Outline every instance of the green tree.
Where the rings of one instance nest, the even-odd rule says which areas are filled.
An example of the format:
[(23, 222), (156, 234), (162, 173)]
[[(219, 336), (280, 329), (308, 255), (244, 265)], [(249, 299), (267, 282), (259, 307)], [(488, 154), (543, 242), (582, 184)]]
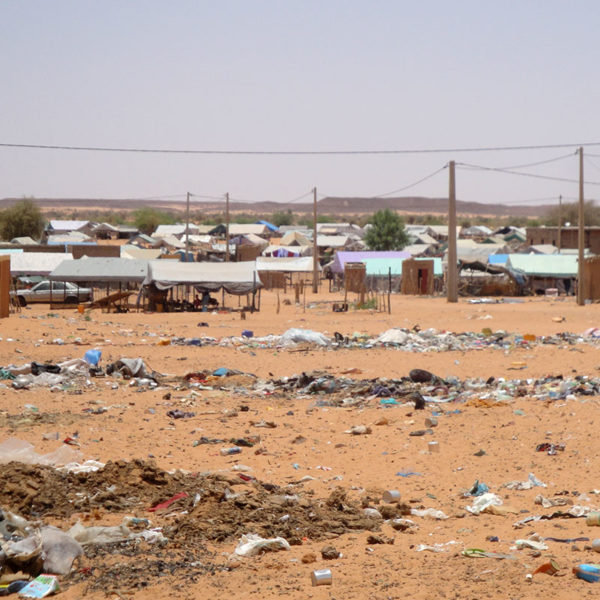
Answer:
[(157, 226), (162, 224), (166, 225), (175, 223), (175, 219), (172, 213), (157, 210), (152, 208), (147, 207), (134, 211), (133, 216), (135, 226), (142, 232), (149, 235), (157, 228)]
[(283, 226), (288, 226), (293, 224), (294, 218), (293, 213), (289, 210), (287, 211), (280, 211), (274, 212), (268, 220), (273, 224), (278, 227)]
[[(565, 203), (561, 208), (555, 207), (550, 210), (546, 219), (545, 224), (549, 226), (558, 226), (559, 216), (563, 226), (568, 222), (573, 226), (578, 226), (578, 203)], [(586, 226), (596, 226), (600, 225), (600, 207), (595, 205), (593, 200), (585, 201), (584, 208), (584, 221)]]
[(364, 240), (369, 249), (378, 251), (385, 250), (400, 250), (408, 244), (409, 240), (408, 236), (405, 230), (404, 221), (397, 213), (393, 212), (389, 209), (385, 209), (379, 211), (374, 214), (371, 220), (371, 225), (366, 234)]
[(39, 239), (44, 228), (44, 219), (38, 206), (33, 199), (25, 199), (16, 202), (13, 206), (6, 209), (0, 213), (0, 238), (6, 240), (10, 240), (16, 237), (21, 237), (28, 236), (34, 239)]

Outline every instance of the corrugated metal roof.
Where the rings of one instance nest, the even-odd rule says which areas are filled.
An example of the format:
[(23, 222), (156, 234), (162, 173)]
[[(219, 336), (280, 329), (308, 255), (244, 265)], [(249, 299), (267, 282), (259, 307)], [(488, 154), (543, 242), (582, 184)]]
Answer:
[(529, 276), (545, 277), (568, 278), (576, 277), (578, 270), (578, 257), (567, 255), (546, 255), (524, 254), (513, 254), (508, 257), (506, 265), (515, 269), (519, 269)]

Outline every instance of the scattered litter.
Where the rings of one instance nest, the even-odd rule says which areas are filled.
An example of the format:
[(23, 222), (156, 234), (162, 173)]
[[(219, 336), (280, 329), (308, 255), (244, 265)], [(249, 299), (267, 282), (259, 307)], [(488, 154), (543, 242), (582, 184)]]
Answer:
[(269, 551), (290, 550), (290, 545), (284, 538), (280, 537), (265, 539), (256, 534), (247, 534), (242, 536), (234, 551), (236, 555), (247, 557), (258, 555)]

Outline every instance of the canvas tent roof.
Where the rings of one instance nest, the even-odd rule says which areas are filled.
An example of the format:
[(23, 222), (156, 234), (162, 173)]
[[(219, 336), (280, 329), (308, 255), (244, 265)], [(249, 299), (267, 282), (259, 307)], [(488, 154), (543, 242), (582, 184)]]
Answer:
[[(313, 257), (257, 257), (256, 262), (256, 267), (257, 271), (301, 272), (313, 272)], [(317, 269), (321, 270), (320, 264)]]
[(528, 276), (538, 277), (561, 278), (573, 278), (577, 276), (578, 268), (578, 257), (575, 255), (545, 255), (523, 254), (513, 254), (508, 257), (506, 265), (508, 268), (517, 269), (524, 272)]
[[(168, 225), (162, 224), (157, 226), (156, 230), (153, 232), (152, 237), (157, 238), (173, 237), (185, 234), (186, 230), (186, 224), (180, 224)], [(198, 227), (190, 222), (189, 227), (189, 233), (192, 234), (192, 233), (197, 234), (198, 232)]]
[(420, 254), (429, 250), (431, 246), (428, 244), (410, 244), (412, 245), (405, 246), (403, 250), (404, 252), (408, 252), (414, 257)]
[(34, 252), (11, 254), (11, 263), (10, 268), (12, 276), (25, 275), (41, 275), (46, 276), (54, 270), (57, 266), (63, 262), (73, 262), (73, 255), (69, 253), (44, 252), (42, 253)]
[(47, 236), (47, 245), (77, 244), (82, 243), (90, 243), (97, 244), (91, 237), (84, 233), (79, 231), (69, 231), (71, 232)]
[(39, 243), (35, 240), (29, 236), (26, 236), (22, 237), (17, 237), (10, 240), (10, 243), (14, 244), (25, 245), (39, 245)]
[(529, 246), (528, 251), (534, 254), (553, 255), (559, 253), (559, 249), (555, 246), (551, 244), (538, 244)]
[(64, 281), (117, 282), (140, 282), (144, 280), (147, 274), (148, 261), (123, 258), (107, 257), (86, 257), (81, 259), (61, 262), (49, 275), (50, 280)]
[(139, 247), (135, 245), (127, 244), (120, 247), (121, 258), (144, 260), (150, 260), (157, 259), (162, 254), (162, 250), (159, 248), (152, 248), (148, 249)]
[(232, 243), (236, 243), (240, 245), (250, 245), (266, 247), (270, 243), (265, 239), (260, 237), (254, 234), (247, 234), (238, 236), (229, 241)]
[(347, 245), (348, 241), (348, 236), (342, 235), (322, 235), (318, 233), (317, 236), (317, 247), (341, 248)]
[(192, 263), (178, 262), (170, 260), (157, 260), (148, 262), (148, 274), (143, 284), (155, 283), (156, 287), (163, 290), (182, 284), (192, 285), (199, 291), (215, 292), (223, 288), (230, 294), (242, 295), (253, 291), (262, 286), (256, 270), (256, 265), (254, 261), (224, 263), (212, 263), (208, 262)]
[(402, 259), (411, 257), (410, 253), (405, 251), (362, 251), (358, 252), (346, 251), (337, 251), (333, 262), (331, 266), (331, 271), (335, 273), (343, 273), (345, 263), (350, 262), (361, 262), (366, 259), (375, 258)]
[(308, 246), (312, 244), (309, 238), (303, 233), (299, 231), (287, 231), (282, 237), (280, 241), (282, 246)]
[(48, 230), (61, 231), (61, 232), (74, 231), (78, 230), (90, 224), (90, 220), (50, 220), (49, 225), (47, 228)]

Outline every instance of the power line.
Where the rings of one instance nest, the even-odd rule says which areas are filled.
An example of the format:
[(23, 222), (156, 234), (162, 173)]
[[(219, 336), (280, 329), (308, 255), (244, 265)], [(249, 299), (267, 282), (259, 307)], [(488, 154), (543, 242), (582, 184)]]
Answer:
[(382, 198), (397, 193), (402, 192), (416, 186), (421, 183), (433, 177), (448, 167), (447, 163), (445, 165), (428, 175), (410, 184), (398, 189), (382, 194), (377, 195), (371, 198)]
[[(579, 181), (575, 179), (564, 178), (530, 173), (525, 173), (502, 168), (487, 167), (478, 165), (473, 165), (465, 163), (456, 163), (457, 167), (467, 170), (491, 171), (496, 172), (516, 175), (533, 178), (570, 183), (579, 183)], [(600, 185), (600, 182), (590, 181), (585, 181), (585, 184), (590, 185)]]
[(551, 163), (566, 159), (567, 158), (571, 158), (578, 153), (571, 153), (563, 155), (553, 158), (536, 162), (518, 165), (514, 165), (502, 167), (504, 169), (516, 169), (533, 167)]
[(587, 163), (593, 166), (595, 169), (600, 171), (600, 167), (592, 160), (586, 155), (584, 155), (584, 157)]
[(239, 155), (306, 156), (341, 155), (385, 155), (451, 153), (461, 153), (507, 151), (536, 150), (600, 146), (600, 142), (570, 143), (535, 145), (498, 146), (449, 148), (401, 149), (319, 150), (245, 150), (185, 149), (138, 148), (60, 145), (38, 144), (10, 143), (0, 143), (0, 147), (16, 149), (27, 149), (73, 151), (121, 153), (171, 154), (206, 155)]
[[(433, 177), (448, 167), (448, 165), (446, 164), (441, 167), (437, 169), (433, 172), (421, 178), (416, 181), (405, 186), (389, 192), (372, 196), (361, 196), (361, 199), (366, 199), (364, 200), (383, 198), (390, 195), (404, 191), (413, 187)], [(321, 199), (329, 197), (338, 197), (333, 195), (325, 195), (319, 194), (320, 198)]]

